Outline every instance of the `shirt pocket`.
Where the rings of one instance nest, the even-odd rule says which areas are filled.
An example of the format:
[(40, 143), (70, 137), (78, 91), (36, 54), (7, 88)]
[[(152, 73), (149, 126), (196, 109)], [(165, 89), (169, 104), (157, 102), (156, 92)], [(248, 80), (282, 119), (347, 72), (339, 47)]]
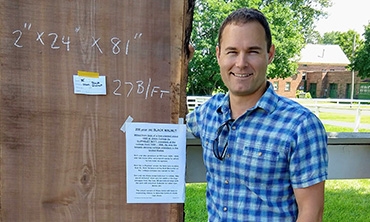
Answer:
[(209, 134), (207, 135), (203, 138), (202, 139), (201, 141), (202, 147), (204, 150), (210, 150), (212, 152), (215, 139), (216, 139), (216, 135)]
[(243, 144), (244, 149), (242, 155), (240, 159), (240, 163), (241, 167), (238, 167), (238, 177), (245, 183), (250, 187), (260, 187), (271, 186), (279, 181), (285, 180), (289, 174), (288, 167), (288, 163), (286, 155), (286, 147), (260, 142), (250, 143)]
[(244, 157), (250, 160), (252, 165), (258, 166), (262, 166), (267, 167), (267, 166), (275, 164), (279, 159), (280, 154), (278, 150), (276, 150), (272, 147), (267, 144), (259, 143), (254, 143), (252, 144), (248, 144), (244, 145), (243, 156)]

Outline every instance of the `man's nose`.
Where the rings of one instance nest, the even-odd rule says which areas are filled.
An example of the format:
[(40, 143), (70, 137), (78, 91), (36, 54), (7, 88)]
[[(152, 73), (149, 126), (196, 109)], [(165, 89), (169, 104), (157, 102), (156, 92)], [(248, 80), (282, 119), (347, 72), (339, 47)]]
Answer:
[(241, 53), (237, 56), (235, 65), (240, 68), (244, 68), (244, 67), (248, 66), (248, 62), (247, 55), (245, 53)]

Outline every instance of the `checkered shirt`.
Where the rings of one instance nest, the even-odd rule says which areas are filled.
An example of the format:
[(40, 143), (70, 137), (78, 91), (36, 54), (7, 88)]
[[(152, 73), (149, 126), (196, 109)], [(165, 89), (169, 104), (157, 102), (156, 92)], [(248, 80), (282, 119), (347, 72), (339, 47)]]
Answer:
[[(203, 159), (206, 169), (207, 190), (206, 195), (209, 221), (213, 222), (252, 221), (296, 221), (298, 213), (297, 203), (292, 188), (305, 188), (327, 179), (328, 156), (327, 151), (327, 135), (320, 120), (310, 111), (292, 100), (277, 95), (269, 81), (267, 90), (254, 107), (250, 109), (237, 119), (233, 121), (231, 117), (228, 94), (217, 94), (187, 115), (187, 121), (188, 129), (197, 137), (201, 139), (203, 150)], [(214, 154), (214, 146), (221, 153), (227, 141), (228, 145), (224, 160), (217, 159)], [(228, 122), (229, 127), (221, 127), (217, 145), (215, 141), (218, 130), (224, 122)]]

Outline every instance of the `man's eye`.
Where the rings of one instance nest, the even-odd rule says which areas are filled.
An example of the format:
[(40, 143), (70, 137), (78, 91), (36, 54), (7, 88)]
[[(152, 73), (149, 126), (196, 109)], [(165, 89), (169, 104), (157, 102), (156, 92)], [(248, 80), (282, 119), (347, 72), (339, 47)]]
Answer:
[(236, 54), (236, 51), (229, 51), (225, 54)]

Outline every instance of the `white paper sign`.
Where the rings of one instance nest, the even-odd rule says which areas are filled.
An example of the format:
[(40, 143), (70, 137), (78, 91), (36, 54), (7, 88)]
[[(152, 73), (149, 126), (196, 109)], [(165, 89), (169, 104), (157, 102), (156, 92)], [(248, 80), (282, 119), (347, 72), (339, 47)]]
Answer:
[(127, 203), (184, 203), (185, 199), (185, 167), (186, 155), (186, 126), (183, 124), (166, 124), (144, 123), (126, 123), (126, 131), (127, 193)]
[(74, 91), (75, 94), (95, 95), (106, 95), (106, 77), (104, 76), (100, 76), (97, 78), (86, 77), (75, 75), (73, 75)]

